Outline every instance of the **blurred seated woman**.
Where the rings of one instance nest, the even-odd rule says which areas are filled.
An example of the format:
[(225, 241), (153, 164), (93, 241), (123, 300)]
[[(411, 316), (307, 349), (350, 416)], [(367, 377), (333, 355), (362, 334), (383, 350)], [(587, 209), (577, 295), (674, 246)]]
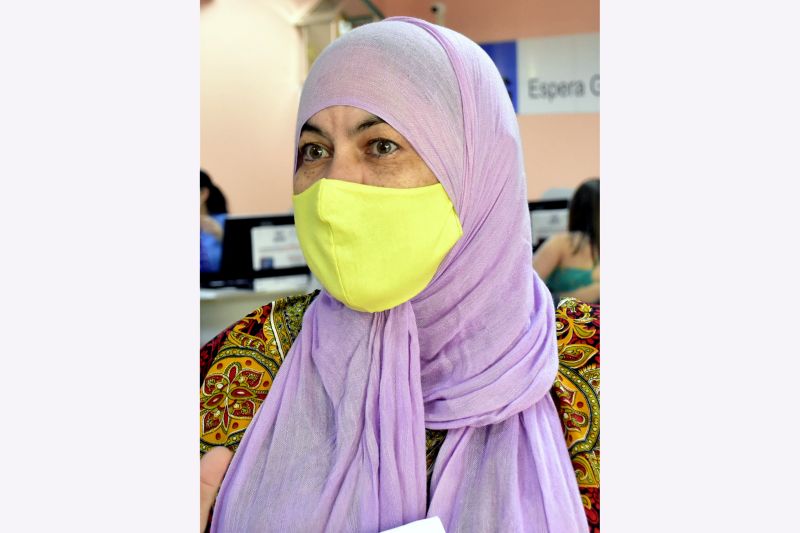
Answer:
[(572, 297), (590, 303), (599, 303), (600, 295), (600, 249), (599, 216), (600, 182), (595, 178), (586, 181), (578, 187), (570, 201), (568, 231), (551, 236), (537, 249), (533, 257), (533, 267), (540, 277), (544, 280), (556, 303), (563, 297)]
[[(358, 27), (331, 43), (316, 60), (302, 89), (295, 134), (294, 212), (298, 238), (305, 257), (324, 290), (267, 304), (231, 326), (201, 349), (201, 520), (206, 520), (213, 501), (212, 532), (286, 531), (375, 533), (427, 518), (439, 517), (448, 533), (489, 531), (571, 533), (587, 532), (587, 517), (552, 394), (559, 366), (556, 317), (551, 296), (530, 265), (531, 235), (517, 118), (497, 68), (479, 46), (456, 32), (417, 19), (398, 17)], [(575, 427), (598, 429), (599, 419), (587, 422), (588, 402), (574, 412)], [(593, 308), (573, 303), (584, 333)], [(566, 384), (554, 397), (571, 401), (575, 397)]]
[(209, 175), (201, 168), (200, 173), (200, 272), (217, 272), (220, 266), (222, 241), (224, 233), (224, 226), (227, 213), (227, 202), (222, 192), (212, 181)]

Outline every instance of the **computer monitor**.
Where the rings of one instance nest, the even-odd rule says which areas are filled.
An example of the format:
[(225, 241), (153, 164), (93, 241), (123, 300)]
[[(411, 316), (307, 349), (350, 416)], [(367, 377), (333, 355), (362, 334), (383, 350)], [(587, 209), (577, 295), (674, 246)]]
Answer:
[(553, 199), (549, 200), (528, 201), (531, 223), (533, 252), (550, 236), (560, 232), (567, 231), (568, 227), (569, 203), (569, 199)]
[(252, 288), (255, 279), (282, 276), (310, 275), (310, 271), (303, 256), (295, 230), (293, 214), (284, 215), (228, 216), (225, 222), (219, 273), (201, 273), (201, 286), (211, 288), (228, 287)]

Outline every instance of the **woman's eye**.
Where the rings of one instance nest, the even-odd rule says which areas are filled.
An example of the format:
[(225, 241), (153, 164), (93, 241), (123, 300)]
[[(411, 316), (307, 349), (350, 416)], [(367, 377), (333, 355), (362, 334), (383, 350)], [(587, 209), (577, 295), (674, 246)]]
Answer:
[(314, 161), (322, 158), (328, 156), (328, 151), (322, 146), (318, 144), (310, 143), (305, 145), (301, 149), (302, 155), (304, 160), (309, 161)]
[(385, 156), (390, 154), (397, 150), (398, 148), (397, 144), (391, 141), (383, 139), (372, 141), (371, 146), (371, 154), (378, 156)]

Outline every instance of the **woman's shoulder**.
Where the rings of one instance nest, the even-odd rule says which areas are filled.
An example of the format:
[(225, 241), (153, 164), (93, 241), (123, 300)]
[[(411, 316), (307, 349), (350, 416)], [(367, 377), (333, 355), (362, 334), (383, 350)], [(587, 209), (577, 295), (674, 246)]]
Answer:
[(587, 235), (581, 232), (575, 231), (573, 232), (564, 232), (559, 234), (558, 246), (563, 252), (563, 258), (566, 266), (574, 267), (584, 269), (592, 269), (596, 263), (592, 250), (591, 243)]
[(577, 245), (590, 251), (590, 245), (588, 237), (586, 234), (580, 231), (569, 231), (561, 233), (564, 244), (572, 249)]
[(575, 244), (580, 240), (580, 234), (575, 232), (564, 231), (552, 235), (548, 240), (548, 242), (553, 249), (557, 251), (562, 258), (572, 255), (575, 248)]
[(563, 246), (569, 244), (572, 237), (572, 233), (567, 231), (563, 231), (565, 232), (560, 232), (556, 233), (549, 237), (548, 241), (555, 245)]
[(267, 396), (280, 366), (300, 331), (304, 314), (319, 291), (309, 294), (278, 299), (255, 310), (219, 334), (201, 349), (201, 372), (200, 411), (201, 431), (200, 448), (201, 454), (215, 446), (225, 446), (235, 451), (254, 415)]
[(202, 385), (214, 361), (223, 358), (235, 357), (241, 354), (249, 354), (265, 363), (276, 371), (291, 346), (299, 333), (305, 312), (319, 292), (318, 290), (308, 294), (292, 296), (278, 299), (256, 309), (221, 332), (202, 347), (200, 351), (200, 380)]
[(550, 260), (554, 260), (558, 263), (568, 248), (569, 244), (569, 232), (559, 232), (548, 237), (535, 252), (534, 256), (548, 257)]

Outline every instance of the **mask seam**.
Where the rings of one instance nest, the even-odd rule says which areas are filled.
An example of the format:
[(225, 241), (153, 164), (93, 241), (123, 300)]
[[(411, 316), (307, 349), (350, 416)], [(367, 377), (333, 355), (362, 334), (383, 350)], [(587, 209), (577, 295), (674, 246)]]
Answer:
[[(443, 270), (441, 268), (450, 254), (458, 243), (464, 236), (463, 227), (459, 218), (456, 210), (445, 190), (445, 194), (448, 199), (449, 207), (447, 219), (453, 217), (457, 226), (459, 235), (458, 236), (448, 250), (442, 257), (431, 278), (428, 282), (425, 288), (429, 287), (443, 274)], [(446, 224), (442, 226), (436, 241), (437, 245), (442, 240), (442, 236), (446, 231)]]
[(322, 215), (321, 209), (323, 192), (326, 187), (323, 187), (324, 183), (320, 180), (320, 198), (317, 207), (317, 214), (320, 219), (324, 221), (327, 227), (331, 244), (332, 254), (334, 258), (334, 263), (337, 275), (344, 297), (347, 302), (351, 301), (344, 283), (339, 266), (338, 256), (336, 252), (336, 245), (333, 236), (332, 225)]

